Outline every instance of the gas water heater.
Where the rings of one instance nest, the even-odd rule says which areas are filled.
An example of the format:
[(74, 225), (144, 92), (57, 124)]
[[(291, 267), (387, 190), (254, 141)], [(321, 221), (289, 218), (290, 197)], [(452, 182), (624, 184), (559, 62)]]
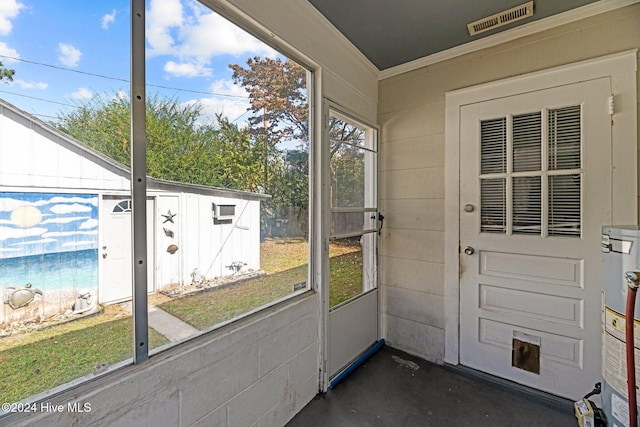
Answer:
[[(619, 227), (602, 227), (603, 276), (601, 332), (602, 336), (602, 406), (610, 427), (635, 427), (632, 420), (637, 420), (637, 407), (635, 379), (635, 373), (639, 372), (640, 354), (640, 331), (638, 319), (640, 319), (640, 304), (635, 304), (635, 298), (640, 280), (640, 226), (623, 226)], [(636, 369), (626, 369), (633, 362)], [(627, 342), (634, 343), (633, 347), (627, 346)]]

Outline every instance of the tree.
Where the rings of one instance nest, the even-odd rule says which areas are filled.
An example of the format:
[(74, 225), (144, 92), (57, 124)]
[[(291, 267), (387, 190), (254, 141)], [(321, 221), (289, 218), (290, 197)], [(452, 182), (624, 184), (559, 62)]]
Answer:
[(5, 81), (5, 83), (11, 82), (13, 81), (13, 77), (15, 74), (15, 70), (6, 68), (2, 62), (0, 62), (0, 81)]
[(308, 141), (309, 125), (307, 94), (307, 71), (292, 60), (287, 59), (283, 62), (280, 58), (261, 58), (256, 56), (247, 60), (248, 69), (234, 63), (228, 66), (233, 70), (232, 78), (235, 83), (239, 84), (248, 91), (251, 105), (249, 110), (254, 113), (248, 120), (251, 133), (265, 138), (269, 145), (274, 146), (283, 141), (289, 140)]
[[(223, 187), (254, 192), (259, 182), (261, 152), (250, 139), (249, 134), (218, 114), (213, 124), (207, 123), (199, 103), (180, 104), (175, 98), (160, 98), (156, 95), (147, 99), (146, 110), (147, 175), (154, 177), (188, 183)], [(75, 111), (59, 114), (56, 125), (59, 129), (108, 156), (126, 165), (130, 165), (130, 101), (126, 98), (115, 96), (107, 99), (98, 97), (79, 106)]]

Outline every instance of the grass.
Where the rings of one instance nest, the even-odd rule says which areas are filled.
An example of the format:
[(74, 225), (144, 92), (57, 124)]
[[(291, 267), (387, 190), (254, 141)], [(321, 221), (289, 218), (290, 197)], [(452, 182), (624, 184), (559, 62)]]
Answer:
[[(75, 321), (0, 340), (0, 370), (3, 380), (0, 384), (0, 402), (15, 402), (94, 372), (97, 365), (105, 364), (112, 365), (132, 357), (132, 318), (113, 307), (107, 307), (104, 312)], [(167, 343), (167, 339), (150, 329), (150, 347), (154, 348)]]
[[(239, 316), (292, 293), (295, 284), (305, 282), (307, 278), (308, 243), (300, 239), (267, 239), (261, 246), (262, 267), (269, 275), (247, 282), (174, 299), (159, 305), (159, 307), (198, 329), (203, 330)], [(362, 253), (359, 245), (351, 242), (343, 242), (330, 244), (330, 305), (334, 306), (360, 293), (362, 289)]]
[[(117, 306), (106, 306), (103, 312), (74, 321), (0, 339), (0, 372), (3, 380), (0, 384), (0, 402), (15, 402), (92, 373), (98, 364), (112, 365), (132, 357), (132, 320), (130, 315)], [(267, 239), (261, 246), (262, 267), (269, 275), (219, 289), (173, 299), (158, 306), (200, 330), (206, 329), (265, 305), (292, 293), (294, 284), (307, 281), (308, 243), (300, 239)], [(360, 293), (362, 288), (362, 253), (358, 243), (343, 241), (330, 244), (330, 304), (334, 306)], [(165, 337), (149, 329), (150, 348), (156, 348), (169, 342)]]

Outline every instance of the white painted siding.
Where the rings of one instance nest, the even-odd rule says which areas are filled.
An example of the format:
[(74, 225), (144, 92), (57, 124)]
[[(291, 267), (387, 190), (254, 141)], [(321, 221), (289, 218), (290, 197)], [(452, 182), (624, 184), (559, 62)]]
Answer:
[(458, 313), (444, 313), (444, 298), (444, 193), (445, 93), (452, 90), (640, 47), (640, 4), (579, 21), (383, 80), (379, 84), (378, 122), (381, 127), (381, 211), (386, 216), (381, 243), (381, 283), (383, 319), (383, 335), (390, 345), (438, 362), (444, 358), (444, 324), (447, 317)]
[(62, 189), (75, 189), (121, 191), (129, 191), (129, 181), (122, 170), (119, 170), (107, 162), (90, 156), (72, 144), (47, 129), (33, 123), (24, 117), (7, 108), (0, 108), (0, 187), (22, 187)]

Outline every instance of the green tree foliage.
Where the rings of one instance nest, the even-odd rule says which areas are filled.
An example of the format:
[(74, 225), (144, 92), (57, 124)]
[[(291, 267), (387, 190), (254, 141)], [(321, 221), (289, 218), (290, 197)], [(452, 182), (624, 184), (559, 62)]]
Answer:
[(13, 77), (15, 74), (15, 70), (6, 68), (2, 62), (0, 62), (0, 81), (4, 81), (6, 83), (12, 82), (13, 81)]
[[(153, 96), (146, 101), (146, 114), (147, 174), (152, 177), (188, 183), (223, 187), (247, 191), (255, 191), (259, 182), (261, 167), (261, 150), (255, 146), (246, 130), (241, 129), (219, 114), (213, 124), (207, 123), (202, 112), (202, 106), (197, 103), (180, 104), (176, 99)], [(108, 99), (97, 97), (69, 113), (59, 114), (56, 126), (69, 135), (126, 165), (130, 165), (130, 101), (126, 98), (114, 96)]]

